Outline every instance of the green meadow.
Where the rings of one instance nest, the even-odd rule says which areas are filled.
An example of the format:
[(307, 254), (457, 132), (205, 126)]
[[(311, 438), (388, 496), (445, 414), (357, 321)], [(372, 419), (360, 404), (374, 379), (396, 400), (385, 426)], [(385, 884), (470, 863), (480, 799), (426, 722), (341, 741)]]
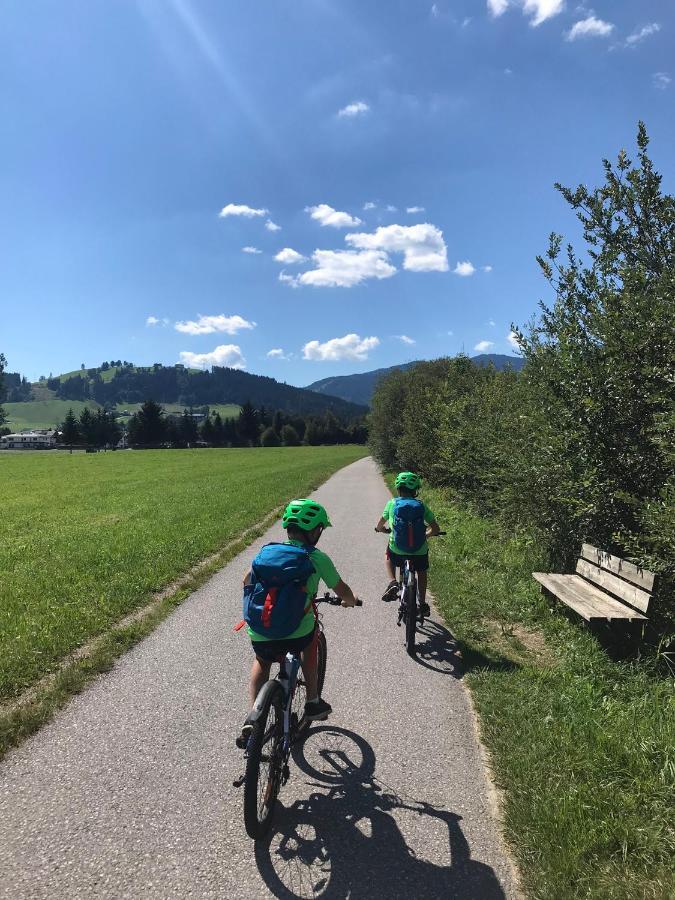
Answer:
[(13, 430), (44, 429), (54, 428), (62, 423), (71, 407), (76, 416), (79, 417), (84, 408), (88, 407), (94, 412), (100, 406), (94, 401), (85, 402), (56, 399), (47, 399), (24, 402), (7, 402), (3, 404), (7, 420), (6, 425)]
[[(220, 549), (292, 497), (306, 494), (338, 469), (365, 455), (365, 448), (353, 446), (254, 449), (135, 451), (71, 455), (63, 452), (0, 455), (0, 494), (3, 499), (3, 516), (0, 522), (0, 703), (16, 697), (40, 677), (54, 670), (62, 659), (92, 637), (102, 633), (128, 613), (147, 603), (154, 593), (208, 555)], [(239, 598), (231, 598), (233, 616), (237, 615)]]

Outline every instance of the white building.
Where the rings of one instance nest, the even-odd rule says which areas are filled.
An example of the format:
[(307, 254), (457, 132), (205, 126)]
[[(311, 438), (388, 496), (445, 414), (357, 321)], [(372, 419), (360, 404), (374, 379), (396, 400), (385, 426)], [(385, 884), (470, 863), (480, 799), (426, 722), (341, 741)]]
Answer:
[(53, 431), (42, 432), (31, 431), (5, 435), (0, 438), (0, 449), (9, 449), (20, 450), (53, 449), (56, 445), (56, 433)]

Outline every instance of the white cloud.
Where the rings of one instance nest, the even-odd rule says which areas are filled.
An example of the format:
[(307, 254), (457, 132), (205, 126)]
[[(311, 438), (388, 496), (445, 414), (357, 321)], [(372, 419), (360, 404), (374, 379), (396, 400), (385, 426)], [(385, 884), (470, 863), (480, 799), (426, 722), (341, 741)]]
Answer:
[(494, 327), (496, 326), (496, 322), (492, 319), (491, 318), (488, 322), (488, 325), (492, 327)]
[(321, 204), (311, 207), (306, 207), (305, 211), (309, 213), (312, 219), (319, 222), (322, 227), (329, 226), (340, 228), (348, 228), (355, 227), (363, 223), (360, 219), (350, 216), (347, 212), (338, 211), (326, 204)]
[(488, 352), (487, 351), (494, 346), (494, 342), (486, 340), (482, 340), (475, 345), (474, 350), (480, 353)]
[(154, 316), (148, 316), (146, 320), (146, 326), (150, 326), (151, 327), (160, 324), (160, 319)]
[(625, 41), (625, 46), (633, 46), (650, 36), (660, 31), (661, 27), (659, 23), (651, 23), (644, 26), (640, 29), (634, 32), (627, 37)]
[(285, 354), (282, 348), (274, 348), (267, 352), (266, 357), (273, 359), (277, 359), (287, 361), (290, 357)]
[(252, 329), (256, 326), (255, 322), (248, 321), (239, 315), (225, 316), (221, 314), (216, 316), (199, 316), (197, 321), (180, 321), (175, 323), (175, 330), (185, 334), (196, 335), (210, 334), (216, 332), (222, 332), (233, 335), (242, 330)]
[(431, 7), (430, 13), (433, 18), (438, 18), (440, 15), (440, 11), (438, 6), (435, 2)]
[(292, 248), (284, 248), (275, 255), (274, 259), (278, 262), (291, 265), (305, 262), (307, 258)]
[(659, 89), (664, 90), (669, 86), (672, 80), (669, 74), (664, 72), (658, 72), (653, 74), (653, 82), (655, 87)]
[(410, 271), (448, 271), (447, 250), (441, 230), (430, 224), (425, 223), (411, 226), (394, 225), (378, 227), (374, 233), (360, 233), (348, 234), (345, 239), (348, 244), (363, 250), (385, 251), (384, 253), (400, 252), (404, 255), (403, 268)]
[(354, 101), (337, 112), (338, 117), (343, 117), (352, 118), (367, 114), (370, 110), (370, 106), (363, 101)]
[(263, 253), (261, 250), (253, 246), (242, 246), (242, 252), (248, 254), (255, 255)]
[(187, 351), (180, 352), (180, 361), (186, 366), (190, 368), (201, 368), (205, 369), (214, 366), (228, 367), (235, 369), (245, 369), (246, 363), (239, 346), (231, 344), (217, 346), (213, 351), (205, 353), (195, 353)]
[(372, 210), (376, 208), (376, 203), (370, 201), (365, 203), (363, 207), (363, 211), (367, 211)]
[(521, 6), (524, 14), (530, 16), (530, 25), (536, 27), (561, 12), (564, 7), (564, 0), (487, 0), (488, 9), (491, 15), (496, 18), (504, 14), (510, 6)]
[(409, 214), (416, 214), (425, 212), (425, 208), (420, 206), (412, 206), (406, 208), (406, 212)]
[(476, 272), (475, 268), (471, 262), (467, 260), (462, 262), (458, 261), (453, 273), (462, 277), (467, 277), (471, 276)]
[[(299, 284), (320, 287), (351, 287), (371, 278), (382, 279), (390, 277), (396, 273), (396, 268), (389, 263), (386, 253), (376, 250), (368, 250), (363, 252), (345, 251), (316, 250), (312, 257), (316, 267), (303, 273), (293, 280), (295, 285)], [(290, 276), (286, 276), (286, 280), (290, 281)]]
[(573, 41), (580, 38), (591, 37), (608, 37), (614, 29), (614, 25), (597, 18), (592, 14), (585, 19), (577, 21), (565, 36), (567, 41)]
[(497, 17), (501, 16), (506, 10), (509, 4), (509, 0), (487, 0), (487, 5), (490, 12), (492, 16)]
[(396, 206), (389, 204), (385, 207), (386, 211), (391, 213), (396, 212), (398, 211)]
[(405, 334), (394, 336), (403, 343), (409, 345), (413, 345), (417, 342)]
[(266, 229), (271, 232), (277, 232), (281, 230), (281, 227), (270, 219), (268, 219), (265, 224)]
[(520, 346), (518, 342), (516, 334), (514, 331), (510, 331), (506, 338), (509, 343), (513, 349), (518, 351), (520, 350)]
[(492, 265), (486, 265), (482, 267), (484, 272), (486, 273), (490, 273), (491, 272), (493, 268)]
[(223, 218), (232, 217), (243, 217), (248, 218), (267, 216), (268, 210), (263, 208), (259, 209), (252, 208), (246, 205), (239, 205), (230, 203), (220, 210), (219, 217)]
[(298, 288), (299, 284), (297, 276), (293, 276), (289, 275), (283, 270), (278, 274), (278, 280), (283, 283), (290, 285), (291, 287)]
[(314, 340), (305, 344), (303, 350), (303, 359), (318, 361), (330, 361), (351, 360), (362, 361), (368, 359), (368, 352), (378, 346), (381, 341), (376, 337), (361, 338), (358, 334), (349, 334), (339, 338), (334, 338), (324, 343)]

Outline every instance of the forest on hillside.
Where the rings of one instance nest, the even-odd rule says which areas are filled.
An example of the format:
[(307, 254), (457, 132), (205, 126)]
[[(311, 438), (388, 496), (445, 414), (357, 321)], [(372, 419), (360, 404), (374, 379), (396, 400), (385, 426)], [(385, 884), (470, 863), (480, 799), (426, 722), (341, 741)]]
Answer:
[(556, 187), (582, 223), (585, 247), (580, 253), (553, 233), (547, 253), (537, 260), (556, 297), (551, 305), (541, 304), (539, 317), (526, 328), (515, 328), (525, 365), (521, 372), (478, 369), (467, 358), (441, 359), (391, 374), (376, 389), (370, 423), (370, 444), (375, 455), (386, 467), (416, 469), (430, 484), (445, 487), (486, 514), (499, 517), (509, 528), (526, 530), (547, 547), (553, 565), (571, 569), (583, 539), (658, 573), (658, 591), (652, 614), (667, 645), (675, 640), (675, 259), (675, 198), (662, 190), (662, 181), (648, 154), (648, 135), (640, 122), (636, 164), (622, 150), (615, 165), (604, 160), (605, 181), (598, 189)]

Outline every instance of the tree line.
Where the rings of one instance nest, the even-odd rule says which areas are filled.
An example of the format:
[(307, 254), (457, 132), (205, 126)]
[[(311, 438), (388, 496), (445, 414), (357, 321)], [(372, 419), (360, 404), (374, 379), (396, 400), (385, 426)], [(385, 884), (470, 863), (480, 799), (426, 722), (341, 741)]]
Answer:
[[(179, 448), (204, 444), (214, 447), (286, 446), (355, 443), (365, 444), (367, 437), (365, 419), (342, 422), (329, 411), (322, 416), (304, 416), (254, 407), (250, 401), (244, 402), (236, 419), (208, 413), (201, 422), (188, 408), (180, 415), (166, 414), (160, 403), (146, 399), (138, 412), (131, 416), (125, 429), (128, 445), (141, 449), (170, 446)], [(93, 413), (86, 407), (78, 419), (70, 409), (61, 427), (61, 443), (71, 446), (103, 447), (117, 445), (124, 431), (113, 413), (100, 409)]]
[(658, 601), (652, 607), (662, 629), (675, 638), (675, 243), (675, 197), (665, 194), (648, 153), (648, 134), (640, 122), (636, 164), (622, 151), (615, 165), (604, 161), (605, 181), (598, 189), (556, 187), (582, 222), (585, 249), (580, 255), (557, 234), (551, 236), (548, 252), (537, 260), (556, 297), (550, 305), (540, 304), (539, 316), (523, 329), (514, 328), (525, 364), (520, 373), (477, 368), (465, 357), (437, 360), (385, 378), (374, 393), (369, 442), (375, 455), (386, 467), (416, 469), (430, 484), (447, 488), (485, 513), (501, 518), (508, 526), (533, 534), (548, 549), (552, 566), (570, 568), (584, 540), (659, 573)]

